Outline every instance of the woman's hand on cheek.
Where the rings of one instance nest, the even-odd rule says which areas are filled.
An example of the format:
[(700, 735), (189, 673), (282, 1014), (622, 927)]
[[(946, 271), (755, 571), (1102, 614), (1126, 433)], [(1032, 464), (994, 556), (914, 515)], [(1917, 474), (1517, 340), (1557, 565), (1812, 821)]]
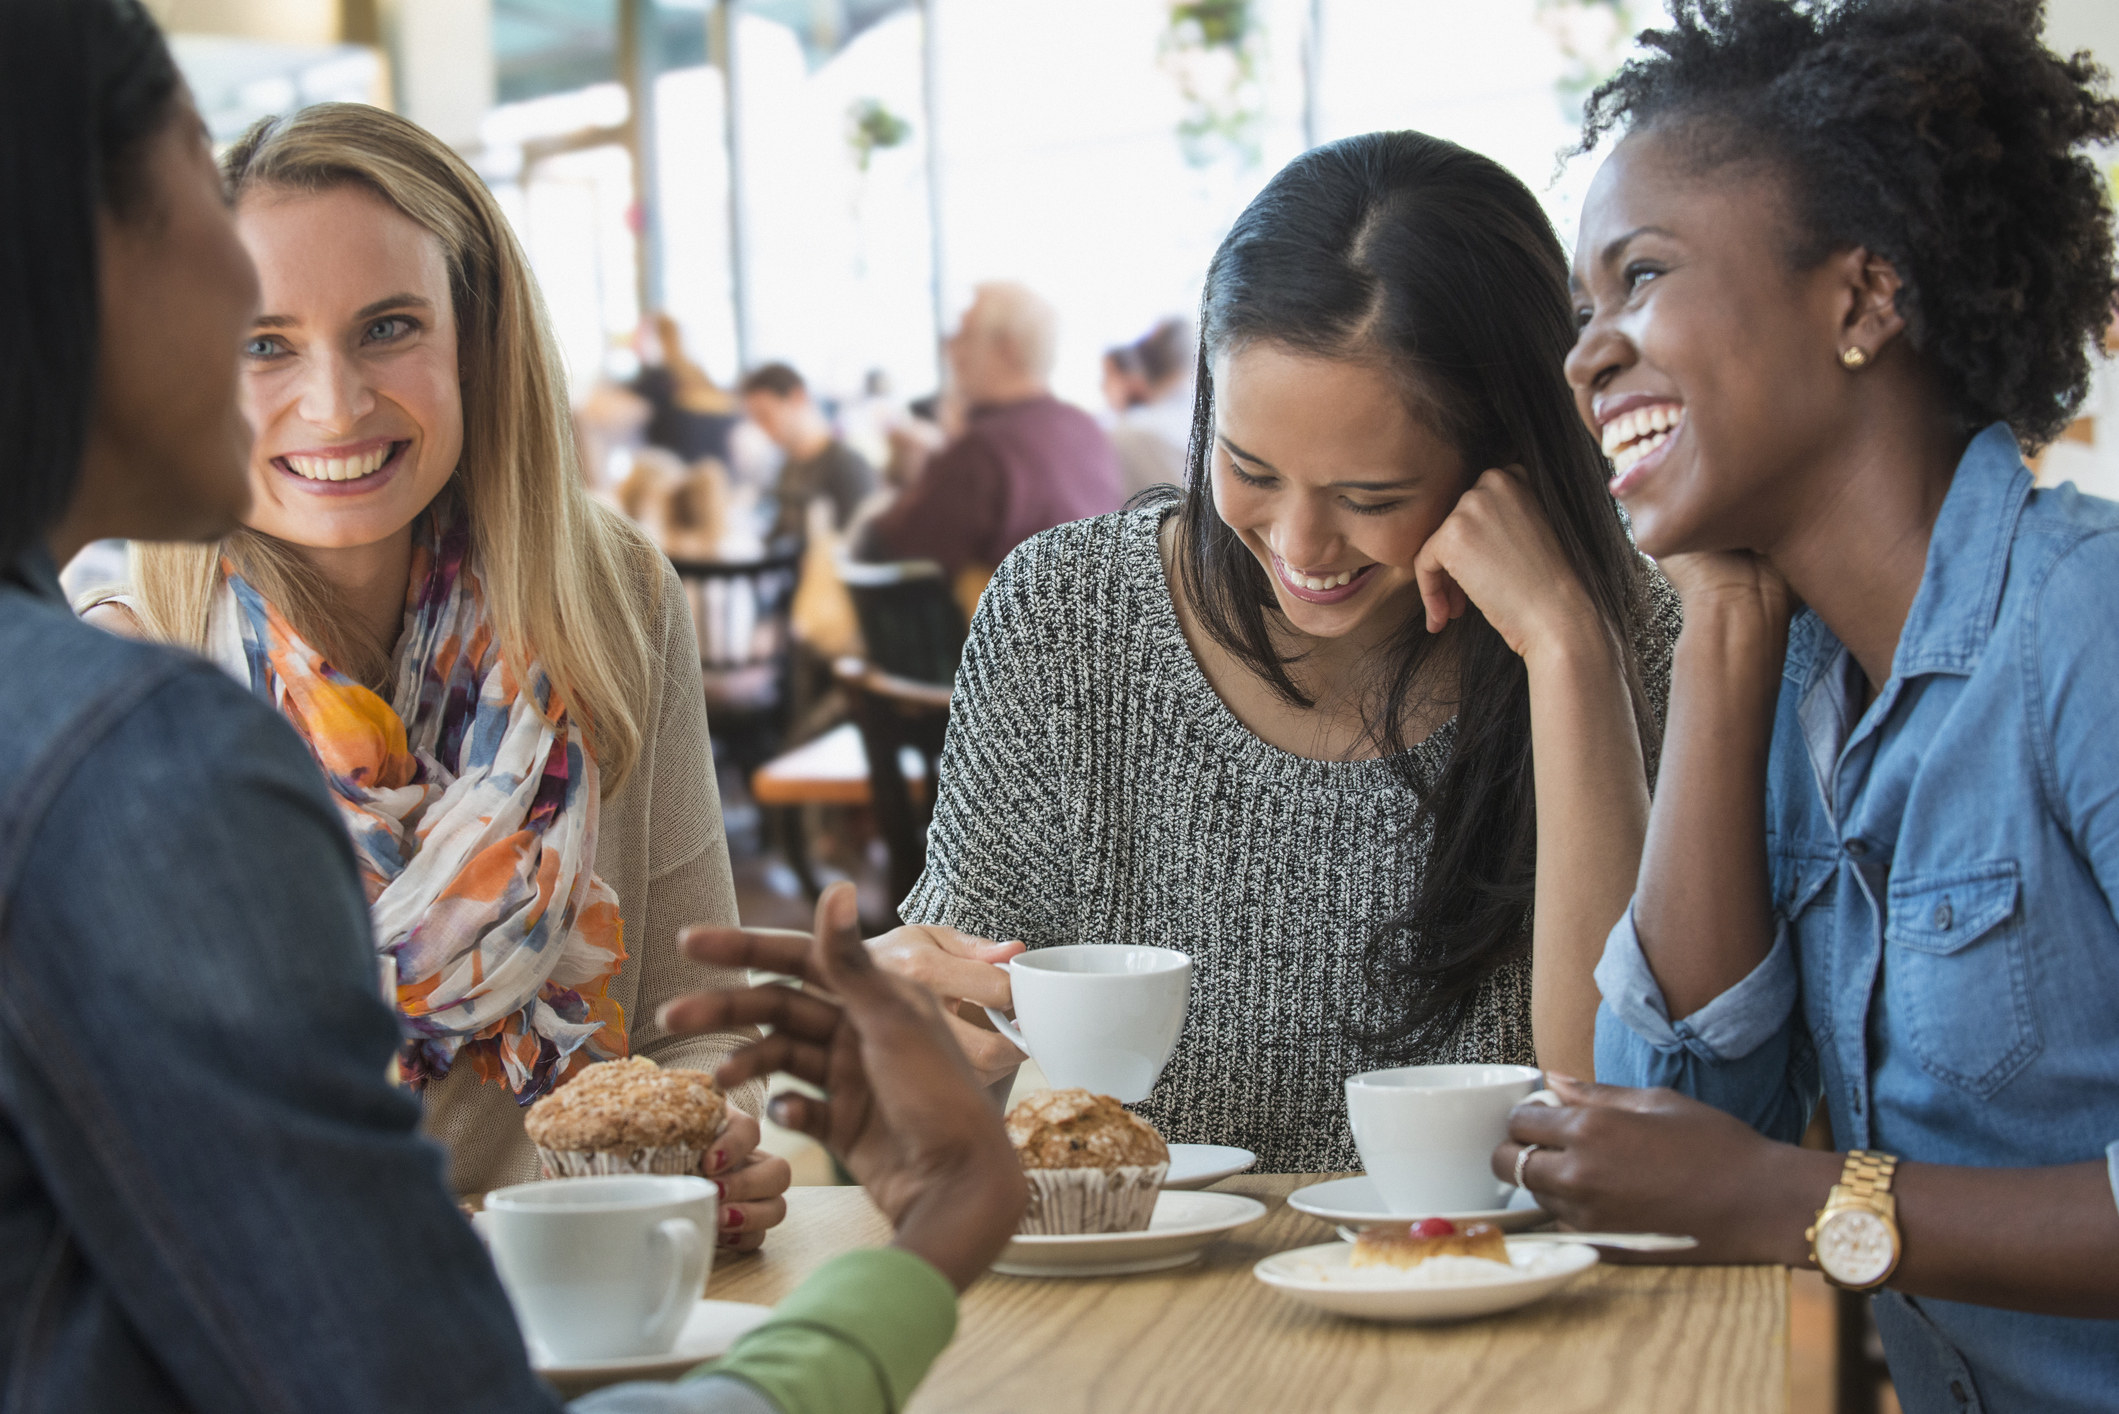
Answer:
[(1520, 1105), (1510, 1116), (1509, 1139), (1495, 1149), (1491, 1166), (1497, 1177), (1512, 1179), (1525, 1144), (1539, 1146), (1524, 1166), (1525, 1184), (1560, 1221), (1576, 1230), (1665, 1232), (1694, 1236), (1701, 1244), (1689, 1259), (1708, 1262), (1800, 1264), (1808, 1250), (1802, 1234), (1836, 1178), (1838, 1157), (1774, 1142), (1720, 1110), (1672, 1091), (1596, 1085), (1555, 1075), (1550, 1080), (1562, 1106)]
[(1514, 651), (1527, 659), (1543, 649), (1591, 635), (1604, 636), (1596, 613), (1549, 524), (1518, 471), (1486, 470), (1422, 547), (1414, 567), (1431, 632), (1436, 632), (1474, 603)]
[(714, 1179), (722, 1189), (720, 1246), (741, 1251), (755, 1250), (764, 1241), (766, 1230), (781, 1223), (786, 1215), (785, 1195), (791, 1183), (791, 1167), (786, 1159), (758, 1150), (761, 1134), (757, 1119), (732, 1107), (727, 1125), (701, 1166), (705, 1176)]
[(1680, 597), (1688, 621), (1697, 613), (1735, 612), (1758, 617), (1764, 626), (1783, 631), (1800, 605), (1786, 580), (1766, 561), (1749, 551), (1677, 553), (1659, 558), (1656, 562)]

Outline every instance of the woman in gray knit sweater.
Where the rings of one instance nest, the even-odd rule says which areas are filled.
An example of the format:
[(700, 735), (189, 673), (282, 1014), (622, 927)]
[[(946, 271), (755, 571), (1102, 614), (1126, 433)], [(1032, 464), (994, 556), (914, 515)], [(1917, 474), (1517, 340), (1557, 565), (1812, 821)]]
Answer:
[(958, 677), (924, 876), (900, 910), (908, 924), (872, 944), (882, 961), (957, 1003), (960, 1041), (988, 1080), (1005, 1081), (1023, 1057), (971, 1015), (1010, 999), (1002, 962), (1025, 946), (1128, 941), (1181, 948), (1196, 962), (1191, 1008), (1176, 1053), (1143, 1111), (1172, 1140), (1246, 1145), (1273, 1171), (1356, 1168), (1340, 1087), (1351, 1072), (1408, 1061), (1508, 1061), (1591, 1075), (1597, 955), (1632, 890), (1677, 620), (1674, 595), (1630, 545), (1561, 371), (1574, 326), (1562, 249), (1528, 190), (1489, 159), (1417, 133), (1354, 138), (1306, 154), (1278, 175), (1237, 222), (1209, 269), (1189, 483), (1177, 498), (1049, 531), (1011, 554), (984, 595)]

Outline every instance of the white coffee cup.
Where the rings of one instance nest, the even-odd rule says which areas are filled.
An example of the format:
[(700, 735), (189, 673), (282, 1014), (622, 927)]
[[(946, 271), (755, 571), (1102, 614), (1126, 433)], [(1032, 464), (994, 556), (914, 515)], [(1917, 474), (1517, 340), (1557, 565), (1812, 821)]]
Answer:
[(1536, 1067), (1492, 1064), (1437, 1064), (1366, 1072), (1345, 1081), (1349, 1120), (1366, 1173), (1391, 1213), (1413, 1216), (1486, 1211), (1504, 1207), (1514, 1188), (1491, 1172), (1492, 1151), (1507, 1138), (1507, 1116), (1523, 1102), (1558, 1103), (1550, 1091), (1538, 1090), (1543, 1075)]
[(702, 1294), (712, 1258), (720, 1189), (712, 1181), (693, 1176), (632, 1174), (552, 1180), (512, 1186), (489, 1193), (477, 1222), (526, 1335), (559, 1362), (667, 1354)]
[(1097, 944), (1050, 947), (1022, 954), (1008, 962), (1015, 1020), (990, 1007), (985, 1010), (1000, 1033), (1037, 1062), (1054, 1087), (1079, 1087), (1129, 1103), (1147, 1099), (1173, 1051), (1184, 1021), (1193, 966), (1186, 953), (1151, 946)]

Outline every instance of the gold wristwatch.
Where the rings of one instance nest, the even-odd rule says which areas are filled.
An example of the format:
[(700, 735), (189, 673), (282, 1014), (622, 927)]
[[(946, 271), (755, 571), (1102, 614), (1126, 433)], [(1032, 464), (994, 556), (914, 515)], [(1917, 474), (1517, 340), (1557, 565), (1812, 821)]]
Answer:
[(1831, 1188), (1826, 1203), (1805, 1235), (1811, 1246), (1812, 1259), (1827, 1279), (1841, 1288), (1863, 1292), (1881, 1286), (1895, 1270), (1901, 1255), (1901, 1238), (1895, 1219), (1895, 1199), (1889, 1190), (1898, 1159), (1885, 1154), (1856, 1150), (1848, 1154), (1839, 1184)]

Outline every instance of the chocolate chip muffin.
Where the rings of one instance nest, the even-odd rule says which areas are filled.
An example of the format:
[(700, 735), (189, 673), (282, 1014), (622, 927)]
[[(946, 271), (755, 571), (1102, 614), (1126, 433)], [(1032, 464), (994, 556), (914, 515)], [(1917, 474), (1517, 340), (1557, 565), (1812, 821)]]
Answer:
[(528, 1136), (537, 1147), (545, 1176), (552, 1178), (628, 1173), (694, 1173), (727, 1121), (727, 1099), (707, 1074), (684, 1070), (664, 1070), (645, 1057), (632, 1057), (593, 1065), (531, 1106), (524, 1122)]
[(1111, 1098), (1077, 1088), (1037, 1092), (1024, 1098), (1007, 1114), (1006, 1129), (1030, 1187), (1030, 1199), (1019, 1232), (1040, 1235), (1134, 1231), (1147, 1229), (1169, 1164), (1169, 1148), (1153, 1127)]

